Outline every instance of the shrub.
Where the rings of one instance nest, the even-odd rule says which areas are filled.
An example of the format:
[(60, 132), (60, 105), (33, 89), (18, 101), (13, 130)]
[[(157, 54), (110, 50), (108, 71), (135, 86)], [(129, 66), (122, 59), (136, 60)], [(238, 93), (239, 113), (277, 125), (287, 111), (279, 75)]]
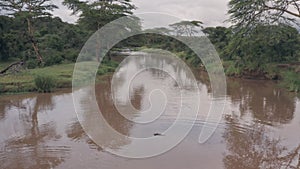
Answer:
[(75, 62), (78, 56), (79, 53), (80, 52), (74, 49), (66, 49), (63, 54), (64, 58), (69, 61)]
[(224, 61), (225, 73), (226, 75), (231, 76), (240, 76), (242, 73), (242, 68), (236, 65), (234, 61), (226, 61), (225, 63)]
[(51, 92), (52, 90), (55, 86), (55, 81), (53, 77), (46, 75), (39, 75), (34, 78), (35, 85), (38, 91), (41, 92)]
[(279, 77), (279, 70), (276, 64), (268, 64), (264, 65), (263, 69), (265, 73), (265, 75), (268, 79), (277, 80)]
[(33, 69), (37, 67), (38, 67), (38, 61), (35, 59), (28, 59), (30, 60), (26, 61), (26, 67), (29, 69)]
[(44, 66), (49, 66), (57, 64), (60, 64), (63, 60), (63, 59), (59, 52), (55, 53), (52, 53), (54, 54), (50, 56), (46, 56), (44, 59)]
[(298, 73), (292, 71), (288, 71), (283, 73), (283, 85), (284, 85), (289, 89), (287, 90), (292, 91), (299, 92), (300, 90), (300, 77)]

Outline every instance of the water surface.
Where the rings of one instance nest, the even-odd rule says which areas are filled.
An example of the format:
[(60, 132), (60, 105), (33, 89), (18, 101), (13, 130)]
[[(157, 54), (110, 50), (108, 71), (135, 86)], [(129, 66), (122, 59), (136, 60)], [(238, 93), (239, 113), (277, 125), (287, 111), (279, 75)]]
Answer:
[[(173, 149), (161, 155), (152, 158), (140, 159), (130, 159), (118, 157), (107, 152), (104, 147), (97, 146), (86, 134), (79, 123), (74, 109), (71, 90), (66, 90), (49, 94), (28, 94), (5, 96), (0, 96), (0, 169), (28, 169), (49, 168), (73, 169), (90, 168), (113, 169), (151, 169), (155, 168), (172, 169), (216, 169), (220, 168), (231, 169), (263, 169), (300, 168), (300, 136), (299, 132), (300, 126), (300, 101), (294, 94), (286, 92), (273, 83), (268, 81), (240, 80), (228, 79), (226, 108), (222, 120), (213, 136), (204, 144), (198, 144), (198, 138), (210, 105), (212, 95), (207, 74), (200, 71), (194, 70), (201, 99), (199, 115), (193, 128), (186, 139)], [(121, 69), (116, 73), (119, 77), (116, 85), (111, 90), (111, 77), (107, 76), (96, 87), (96, 95), (98, 104), (104, 117), (114, 129), (125, 135), (137, 137), (151, 137), (153, 133), (165, 131), (174, 121), (180, 108), (180, 98), (178, 94), (178, 81), (182, 82), (184, 87), (180, 89), (189, 97), (183, 98), (188, 105), (183, 105), (185, 111), (194, 104), (192, 99), (195, 94), (189, 75), (180, 66), (170, 64), (167, 59), (163, 61), (150, 57), (142, 56), (129, 58), (126, 63), (127, 67), (125, 70)], [(169, 66), (178, 79), (171, 78), (166, 72), (155, 69), (148, 69), (138, 74), (131, 82), (131, 87), (129, 91), (122, 93), (123, 89), (126, 84), (126, 78), (130, 72), (135, 72), (140, 64), (150, 63), (155, 63), (159, 66)], [(161, 116), (151, 123), (143, 124), (138, 124), (131, 122), (118, 113), (111, 97), (115, 97), (123, 112), (133, 118), (142, 120), (149, 118), (153, 114), (163, 110)], [(132, 144), (129, 140), (118, 140), (104, 139), (102, 145), (121, 151)], [(154, 94), (149, 102), (149, 97), (154, 89), (162, 89), (166, 95)], [(81, 102), (82, 108), (88, 110), (90, 102), (88, 97)], [(83, 123), (90, 123), (94, 121), (87, 115)], [(191, 117), (187, 116), (182, 123), (187, 124), (191, 122)], [(135, 107), (134, 111), (128, 107), (129, 102)], [(164, 97), (168, 97), (168, 103), (164, 102)], [(144, 147), (145, 152), (152, 147)], [(149, 110), (151, 104), (156, 105)]]

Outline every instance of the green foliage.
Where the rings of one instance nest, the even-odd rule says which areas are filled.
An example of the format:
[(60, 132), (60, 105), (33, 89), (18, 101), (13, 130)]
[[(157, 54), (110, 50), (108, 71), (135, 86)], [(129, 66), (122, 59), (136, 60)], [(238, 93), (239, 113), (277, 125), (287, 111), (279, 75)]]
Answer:
[(75, 49), (65, 49), (63, 53), (63, 56), (61, 57), (65, 58), (65, 60), (73, 62), (75, 62), (78, 56), (79, 50)]
[(267, 24), (278, 23), (284, 21), (290, 22), (292, 21), (296, 23), (298, 21), (294, 18), (300, 18), (300, 4), (299, 0), (291, 0), (293, 1), (287, 0), (229, 0), (229, 8), (228, 12), (230, 15), (230, 20), (236, 28), (241, 29), (251, 29), (257, 25), (262, 24)]
[(27, 60), (26, 63), (26, 67), (29, 69), (33, 69), (37, 67), (38, 67), (38, 61), (37, 63), (36, 59), (29, 59), (31, 60)]
[(267, 79), (278, 80), (280, 77), (280, 71), (277, 66), (277, 64), (268, 64), (263, 67), (263, 68), (265, 75)]
[(225, 28), (221, 27), (213, 28), (206, 28), (202, 31), (208, 35), (208, 37), (215, 46), (220, 55), (222, 60), (227, 61), (232, 61), (235, 63), (227, 67), (227, 74), (234, 74), (246, 72), (257, 72), (265, 73), (267, 78), (276, 79), (278, 75), (277, 67), (269, 66), (278, 63), (285, 63), (294, 62), (299, 60), (300, 44), (299, 33), (295, 28), (282, 24), (276, 25), (258, 25), (250, 31), (244, 30), (236, 33), (232, 28)]
[(116, 62), (111, 60), (107, 60), (106, 57), (102, 62), (97, 72), (97, 75), (103, 75), (109, 73), (114, 72), (117, 67), (119, 64)]
[[(40, 52), (43, 57), (44, 66), (48, 66), (61, 63), (64, 61), (74, 62), (76, 59), (82, 46), (87, 39), (88, 35), (87, 31), (83, 30), (77, 25), (62, 22), (60, 18), (45, 17), (41, 17), (36, 19), (34, 25), (37, 30), (35, 32), (35, 37), (39, 45)], [(39, 64), (34, 51), (31, 44), (28, 44), (28, 37), (26, 34), (26, 29), (24, 29), (24, 24), (22, 19), (18, 18), (14, 18), (6, 16), (0, 16), (0, 60), (3, 61), (9, 60), (12, 58), (18, 58), (25, 61), (28, 68), (32, 69), (42, 65)]]
[(56, 52), (55, 52), (50, 56), (46, 56), (44, 59), (44, 66), (49, 66), (62, 63), (63, 59), (60, 53)]
[(235, 62), (231, 61), (226, 61), (225, 63), (224, 61), (225, 73), (226, 75), (231, 76), (240, 76), (242, 72), (242, 68), (236, 65)]
[(55, 81), (53, 77), (48, 75), (39, 75), (34, 78), (34, 82), (36, 87), (39, 92), (51, 92), (52, 90), (55, 86)]
[[(45, 0), (41, 1), (35, 0), (0, 0), (0, 8), (3, 14), (9, 15), (14, 17), (17, 21), (22, 23), (21, 24), (23, 29), (23, 39), (25, 39), (24, 44), (27, 45), (31, 44), (31, 49), (33, 49), (35, 54), (35, 55), (39, 61), (40, 62), (42, 62), (42, 56), (39, 51), (38, 43), (35, 36), (36, 36), (35, 30), (36, 30), (33, 23), (37, 20), (37, 18), (48, 16), (52, 16), (51, 15), (50, 11), (53, 11), (58, 6), (53, 5), (50, 0)], [(25, 28), (23, 25), (26, 23), (26, 24)], [(24, 28), (26, 29), (24, 32)]]
[(130, 15), (132, 14), (132, 10), (136, 7), (132, 4), (131, 4), (130, 0), (116, 0), (106, 1), (98, 0), (90, 2), (89, 1), (83, 2), (85, 1), (75, 0), (64, 0), (63, 4), (73, 11), (73, 14), (79, 14), (79, 19), (78, 23), (84, 28), (93, 32), (99, 29), (103, 26), (111, 21), (112, 21), (123, 16)]
[(208, 27), (204, 29), (203, 28), (203, 33), (204, 33), (209, 36), (208, 37), (211, 42), (212, 43), (213, 43), (220, 56), (223, 60), (230, 60), (232, 59), (226, 48), (229, 44), (231, 39), (231, 37), (233, 34), (231, 29), (230, 28), (220, 27)]
[(283, 82), (282, 82), (284, 86), (288, 88), (289, 91), (293, 91), (298, 92), (300, 91), (300, 77), (299, 73), (298, 73), (291, 71), (288, 71), (284, 72), (282, 76), (283, 76)]

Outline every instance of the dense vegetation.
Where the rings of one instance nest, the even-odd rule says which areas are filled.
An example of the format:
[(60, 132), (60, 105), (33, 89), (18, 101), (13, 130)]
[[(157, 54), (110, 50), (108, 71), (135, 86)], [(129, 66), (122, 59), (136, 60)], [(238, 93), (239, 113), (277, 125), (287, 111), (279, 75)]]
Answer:
[[(39, 51), (43, 57), (44, 66), (48, 66), (61, 63), (64, 61), (68, 61), (72, 62), (75, 61), (78, 54), (82, 46), (86, 40), (88, 36), (88, 31), (82, 29), (77, 25), (70, 24), (63, 22), (60, 18), (56, 17), (55, 18), (49, 17), (43, 17), (35, 20), (34, 25), (36, 30), (35, 35), (36, 41), (39, 47)], [(14, 60), (18, 59), (26, 61), (27, 67), (29, 68), (33, 68), (37, 67), (39, 63), (36, 58), (34, 51), (26, 35), (26, 30), (23, 29), (24, 25), (23, 21), (18, 18), (13, 18), (6, 16), (0, 16), (1, 39), (0, 40), (1, 48), (0, 59), (3, 61)]]
[[(151, 29), (149, 33), (128, 38), (120, 43), (114, 48), (135, 47), (160, 48), (174, 52), (194, 66), (198, 66), (202, 63), (189, 48), (170, 36), (183, 36), (190, 37), (202, 30), (215, 46), (225, 66), (226, 73), (232, 76), (271, 79), (283, 79), (286, 86), (292, 91), (298, 91), (300, 87), (299, 69), (300, 61), (300, 36), (297, 22), (300, 17), (299, 1), (292, 1), (287, 0), (279, 1), (270, 0), (257, 2), (250, 0), (241, 1), (237, 0), (230, 0), (229, 9), (231, 27), (203, 27), (202, 21), (183, 21), (169, 25), (169, 27)], [(62, 3), (74, 12), (72, 14), (79, 14), (79, 21), (75, 24), (63, 22), (60, 18), (51, 16), (50, 11), (58, 7), (47, 0), (0, 0), (0, 7), (1, 11), (0, 20), (0, 71), (14, 62), (19, 62), (27, 68), (41, 70), (45, 67), (60, 64), (70, 64), (74, 63), (82, 47), (90, 35), (107, 23), (123, 16), (131, 15), (135, 7), (129, 0), (118, 1), (114, 0), (100, 0), (88, 2), (77, 0), (66, 0)], [(101, 75), (112, 71), (117, 64), (111, 59), (109, 54), (98, 74)], [(4, 84), (0, 84), (0, 91), (9, 91)], [(7, 84), (14, 84), (14, 79), (10, 77), (0, 77), (4, 79), (12, 79)], [(36, 76), (32, 74), (30, 84), (32, 85), (33, 81)], [(30, 90), (35, 90), (30, 86)]]

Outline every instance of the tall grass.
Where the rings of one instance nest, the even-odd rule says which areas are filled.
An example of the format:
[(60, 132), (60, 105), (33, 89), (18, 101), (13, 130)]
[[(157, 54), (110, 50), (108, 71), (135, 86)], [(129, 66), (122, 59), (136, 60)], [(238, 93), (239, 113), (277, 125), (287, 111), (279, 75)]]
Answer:
[(39, 92), (51, 92), (53, 88), (55, 88), (56, 85), (55, 80), (52, 76), (46, 75), (38, 75), (34, 78), (34, 82), (36, 87)]

